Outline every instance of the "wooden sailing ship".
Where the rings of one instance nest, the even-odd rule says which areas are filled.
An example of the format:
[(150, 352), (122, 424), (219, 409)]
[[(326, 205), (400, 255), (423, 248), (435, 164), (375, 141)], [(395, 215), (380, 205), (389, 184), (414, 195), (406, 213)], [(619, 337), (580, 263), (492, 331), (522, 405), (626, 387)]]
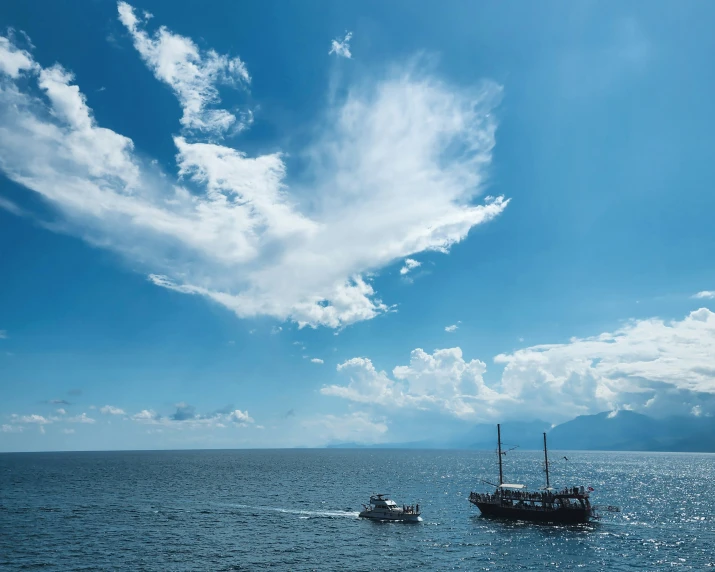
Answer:
[[(591, 487), (576, 486), (559, 490), (550, 487), (549, 466), (546, 433), (543, 434), (544, 442), (544, 460), (546, 480), (546, 486), (538, 491), (528, 491), (525, 485), (504, 483), (502, 457), (506, 454), (502, 449), (500, 425), (497, 424), (499, 477), (499, 482), (493, 494), (470, 492), (469, 501), (478, 507), (483, 516), (502, 518), (514, 520), (533, 521), (560, 524), (570, 524), (585, 523), (597, 517), (596, 507), (591, 505), (590, 498)], [(617, 512), (621, 509), (609, 506), (605, 510)]]

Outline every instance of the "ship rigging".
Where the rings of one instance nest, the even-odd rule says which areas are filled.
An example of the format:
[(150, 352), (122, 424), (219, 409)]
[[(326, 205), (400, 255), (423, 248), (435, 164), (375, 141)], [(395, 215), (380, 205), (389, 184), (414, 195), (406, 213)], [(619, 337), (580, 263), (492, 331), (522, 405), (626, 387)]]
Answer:
[[(499, 482), (493, 494), (470, 492), (469, 501), (478, 507), (483, 516), (520, 520), (565, 524), (584, 523), (598, 517), (596, 510), (598, 507), (591, 505), (590, 500), (591, 487), (577, 486), (557, 490), (551, 487), (546, 433), (543, 434), (544, 466), (546, 485), (541, 491), (528, 491), (525, 485), (504, 482), (502, 457), (509, 451), (502, 451), (501, 432), (500, 425), (497, 425), (497, 450), (499, 470)], [(603, 509), (612, 512), (621, 511), (618, 507), (608, 506)], [(494, 484), (487, 481), (482, 481), (488, 484)]]

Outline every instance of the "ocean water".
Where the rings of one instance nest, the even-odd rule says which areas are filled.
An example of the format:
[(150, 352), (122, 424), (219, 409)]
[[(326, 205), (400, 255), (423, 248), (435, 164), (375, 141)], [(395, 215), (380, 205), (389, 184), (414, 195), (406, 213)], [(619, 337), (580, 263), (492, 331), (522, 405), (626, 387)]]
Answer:
[[(592, 485), (592, 503), (621, 506), (621, 513), (605, 513), (598, 523), (568, 527), (487, 520), (466, 500), (470, 490), (492, 490), (478, 479), (497, 480), (496, 455), (492, 452), (379, 450), (257, 450), (247, 451), (116, 452), (0, 454), (0, 569), (5, 570), (280, 570), (552, 570), (705, 570), (715, 567), (715, 456), (692, 454), (592, 453), (553, 453), (551, 475), (554, 486)], [(399, 504), (420, 503), (424, 520), (418, 524), (382, 523), (358, 519), (358, 510), (374, 491), (388, 493)], [(542, 486), (541, 453), (516, 451), (505, 456), (505, 480)]]

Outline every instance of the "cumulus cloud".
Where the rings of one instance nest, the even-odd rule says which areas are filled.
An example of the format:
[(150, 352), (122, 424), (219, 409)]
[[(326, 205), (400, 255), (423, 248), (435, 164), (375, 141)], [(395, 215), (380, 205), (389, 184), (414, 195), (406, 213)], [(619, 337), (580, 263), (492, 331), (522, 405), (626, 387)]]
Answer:
[(458, 328), (458, 324), (455, 324), (447, 326), (444, 328), (446, 332), (451, 333), (455, 332)]
[(119, 408), (109, 405), (105, 405), (99, 409), (102, 414), (109, 415), (125, 415), (125, 411), (123, 409)]
[[(0, 47), (0, 60), (9, 62), (0, 74), (0, 170), (13, 181), (41, 195), (64, 215), (66, 225), (93, 244), (121, 252), (137, 268), (145, 269), (151, 283), (180, 293), (203, 296), (243, 317), (269, 316), (310, 326), (340, 327), (371, 318), (391, 308), (376, 293), (368, 276), (394, 262), (428, 250), (444, 252), (466, 237), (471, 228), (497, 217), (509, 203), (502, 196), (477, 202), (487, 177), (496, 127), (494, 112), (502, 89), (491, 82), (463, 88), (437, 79), (421, 62), (400, 66), (350, 87), (317, 124), (315, 139), (303, 151), (307, 163), (300, 183), (290, 184), (281, 152), (250, 157), (240, 150), (210, 142), (175, 136), (177, 172), (173, 177), (135, 151), (133, 140), (99, 125), (71, 73), (57, 64), (45, 68), (32, 60), (28, 51), (19, 59), (15, 45), (7, 37)], [(161, 28), (154, 37), (143, 31), (141, 20), (127, 4), (120, 4), (121, 18), (150, 68), (173, 88), (185, 110), (183, 125), (200, 135), (204, 126), (227, 125), (226, 115), (207, 112), (209, 102), (217, 103), (213, 84), (228, 75), (246, 81), (238, 61), (202, 52), (187, 40)]]
[(421, 263), (413, 259), (407, 258), (404, 262), (404, 266), (400, 270), (400, 275), (406, 275), (412, 270), (420, 266)]
[(346, 32), (345, 36), (342, 39), (338, 38), (332, 40), (329, 55), (334, 54), (349, 59), (353, 56), (350, 51), (350, 41), (352, 37), (352, 32)]
[(583, 339), (572, 339), (569, 343), (540, 345), (497, 356), (494, 362), (505, 365), (502, 381), (502, 391), (519, 397), (534, 408), (562, 417), (616, 408), (625, 405), (642, 412), (665, 413), (687, 413), (701, 399), (708, 401), (715, 392), (715, 368), (712, 364), (712, 356), (715, 349), (715, 315), (705, 307), (692, 312), (682, 320), (665, 321), (657, 318), (630, 321), (618, 330)]
[(693, 298), (698, 299), (715, 299), (715, 291), (700, 291), (692, 296)]
[(66, 414), (66, 410), (62, 408), (58, 408), (57, 410), (56, 408), (56, 413), (60, 415), (64, 415)]
[(254, 419), (248, 414), (248, 411), (243, 411), (236, 409), (229, 414), (229, 419), (237, 423), (242, 424), (250, 424), (254, 423)]
[(145, 409), (131, 416), (132, 420), (140, 422), (150, 422), (159, 420), (162, 417), (153, 410)]
[(313, 363), (319, 364), (323, 364), (324, 362), (325, 361), (319, 358), (312, 358), (310, 361)]
[(210, 106), (221, 102), (216, 85), (243, 86), (249, 85), (250, 77), (245, 65), (240, 58), (221, 55), (212, 50), (201, 51), (191, 39), (171, 32), (163, 26), (151, 37), (143, 28), (148, 17), (138, 17), (133, 7), (124, 2), (118, 2), (119, 19), (132, 36), (134, 46), (157, 79), (169, 85), (176, 95), (183, 109), (182, 125), (188, 129), (220, 134), (232, 127), (242, 130), (252, 122), (252, 113), (246, 112), (241, 120), (225, 109), (217, 109)]
[(323, 395), (341, 397), (357, 404), (368, 404), (393, 410), (404, 408), (434, 410), (460, 419), (485, 420), (537, 417), (550, 421), (561, 422), (582, 414), (629, 409), (657, 416), (676, 414), (702, 415), (715, 413), (715, 369), (711, 360), (715, 350), (715, 312), (702, 308), (692, 312), (683, 319), (667, 322), (657, 318), (631, 321), (615, 331), (586, 338), (574, 338), (567, 343), (538, 345), (495, 356), (494, 363), (505, 366), (501, 379), (492, 385), (485, 384), (483, 377), (487, 366), (479, 360), (464, 361), (460, 348), (437, 350), (430, 355), (419, 348), (413, 351), (409, 365), (395, 367), (390, 375), (375, 368), (368, 358), (353, 358), (338, 366), (338, 371), (350, 377), (348, 383), (329, 385), (320, 389)]
[(458, 418), (471, 419), (493, 415), (497, 406), (510, 402), (509, 398), (488, 387), (484, 382), (483, 375), (487, 366), (479, 360), (464, 361), (460, 347), (437, 350), (430, 355), (421, 349), (412, 350), (410, 365), (394, 367), (391, 378), (385, 371), (378, 371), (368, 358), (353, 358), (337, 366), (338, 371), (349, 378), (348, 385), (329, 385), (321, 389), (321, 394), (340, 397), (359, 403), (368, 403), (390, 408), (407, 408), (439, 411)]

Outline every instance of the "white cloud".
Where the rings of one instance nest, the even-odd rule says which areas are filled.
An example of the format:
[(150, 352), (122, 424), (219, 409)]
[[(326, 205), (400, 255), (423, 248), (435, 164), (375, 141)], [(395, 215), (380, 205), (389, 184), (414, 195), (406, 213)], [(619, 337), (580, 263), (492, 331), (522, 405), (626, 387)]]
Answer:
[(491, 416), (499, 403), (508, 403), (510, 399), (487, 387), (482, 377), (487, 366), (479, 360), (464, 361), (460, 347), (437, 350), (431, 355), (418, 348), (412, 351), (410, 365), (394, 367), (391, 378), (383, 371), (378, 371), (368, 358), (354, 358), (338, 365), (338, 371), (349, 376), (349, 383), (345, 385), (332, 385), (321, 388), (321, 394), (341, 397), (355, 402), (373, 404), (389, 408), (407, 408), (439, 411), (458, 418), (471, 419), (486, 415)]
[(12, 42), (10, 38), (0, 36), (0, 73), (3, 73), (14, 79), (18, 78), (21, 71), (29, 70), (33, 68), (35, 64), (30, 53), (24, 50), (17, 48)]
[(319, 358), (312, 358), (310, 361), (313, 363), (319, 364), (323, 364), (324, 362), (325, 361)]
[(95, 424), (96, 420), (87, 416), (84, 412), (79, 415), (72, 417), (67, 418), (66, 421), (76, 423), (91, 424)]
[(197, 414), (195, 407), (183, 402), (176, 404), (176, 411), (171, 415), (164, 417), (152, 410), (144, 410), (131, 416), (130, 419), (143, 424), (158, 425), (175, 429), (181, 429), (185, 428), (192, 429), (225, 428), (229, 425), (244, 427), (254, 424), (255, 420), (249, 415), (248, 411), (227, 408), (208, 414)]
[(458, 328), (458, 326), (457, 324), (453, 324), (453, 325), (446, 326), (444, 329), (446, 332), (451, 333), (455, 332)]
[(131, 416), (131, 420), (143, 422), (144, 421), (149, 422), (157, 419), (159, 417), (155, 411), (145, 409)]
[(23, 431), (25, 429), (21, 426), (4, 424), (0, 427), (0, 431), (4, 433), (18, 433)]
[[(447, 252), (451, 245), (464, 239), (472, 227), (497, 217), (509, 202), (500, 197), (474, 204), (485, 182), (497, 127), (493, 113), (501, 88), (489, 82), (467, 89), (439, 81), (417, 62), (348, 89), (346, 97), (327, 110), (313, 143), (304, 150), (308, 166), (301, 183), (289, 186), (281, 153), (249, 157), (234, 148), (176, 137), (178, 180), (135, 153), (132, 140), (98, 125), (72, 76), (59, 65), (43, 68), (33, 62), (13, 76), (0, 74), (0, 169), (15, 182), (40, 194), (63, 213), (68, 227), (93, 244), (121, 252), (135, 267), (144, 268), (154, 284), (177, 292), (204, 296), (244, 317), (267, 316), (311, 326), (341, 327), (372, 318), (390, 308), (380, 300), (367, 275), (396, 261), (429, 250)], [(183, 43), (160, 29), (160, 40), (148, 38), (147, 54), (162, 54), (164, 40), (177, 49)], [(122, 6), (124, 24), (142, 34), (134, 12)], [(181, 102), (189, 101), (192, 92), (176, 89)], [(199, 83), (212, 76), (196, 71)]]
[(233, 58), (217, 54), (213, 49), (203, 53), (191, 39), (172, 33), (163, 26), (151, 37), (143, 28), (146, 19), (146, 12), (143, 20), (138, 18), (132, 6), (124, 2), (118, 2), (119, 19), (132, 36), (134, 46), (157, 79), (166, 83), (172, 88), (183, 108), (182, 126), (189, 129), (218, 134), (222, 133), (233, 127), (241, 130), (252, 123), (252, 115), (249, 111), (240, 121), (233, 113), (223, 109), (217, 109), (208, 107), (221, 102), (216, 85), (245, 86), (249, 84), (250, 77), (244, 63), (237, 57)]
[(125, 415), (125, 411), (119, 408), (110, 405), (106, 405), (100, 408), (100, 412), (103, 414), (112, 415)]
[(57, 410), (56, 408), (56, 413), (58, 413), (60, 415), (64, 415), (66, 414), (66, 410), (62, 408), (58, 408)]
[(35, 414), (27, 415), (21, 415), (13, 414), (11, 417), (14, 422), (30, 424), (37, 424), (41, 425), (48, 424), (52, 423), (52, 420), (40, 415)]
[(715, 394), (715, 369), (712, 360), (715, 350), (715, 314), (704, 308), (692, 312), (682, 320), (668, 322), (655, 318), (631, 321), (618, 330), (583, 339), (572, 339), (569, 343), (540, 345), (496, 356), (495, 362), (506, 365), (502, 378), (502, 391), (519, 397), (526, 406), (561, 418), (626, 406), (642, 412), (665, 413), (683, 413), (689, 411), (699, 399)]
[(350, 41), (352, 37), (352, 32), (346, 32), (346, 34), (341, 41), (339, 38), (332, 40), (329, 55), (336, 54), (337, 56), (341, 56), (350, 59), (352, 55), (350, 51)]
[(404, 262), (404, 266), (400, 270), (400, 275), (405, 275), (415, 268), (420, 267), (421, 263), (413, 259), (407, 258)]
[(243, 412), (243, 411), (236, 409), (228, 415), (229, 419), (237, 423), (242, 424), (253, 424), (254, 420), (248, 413), (248, 411)]
[(63, 433), (68, 434), (73, 434), (76, 432), (75, 429), (69, 428), (65, 428), (64, 430), (63, 428)]
[(715, 299), (715, 291), (701, 291), (692, 296), (692, 297), (696, 299)]
[(500, 382), (489, 386), (484, 383), (485, 364), (479, 360), (465, 361), (459, 348), (439, 350), (429, 354), (420, 349), (412, 351), (410, 365), (394, 367), (392, 376), (376, 369), (368, 358), (354, 358), (338, 366), (338, 371), (349, 376), (347, 385), (329, 385), (321, 389), (321, 394), (344, 398), (355, 403), (387, 408), (393, 411), (402, 408), (436, 410), (453, 417), (474, 420), (514, 419), (539, 417), (548, 421), (560, 422), (582, 414), (630, 409), (659, 416), (669, 414), (712, 414), (715, 410), (715, 367), (711, 358), (715, 353), (715, 312), (702, 308), (692, 312), (683, 319), (666, 322), (656, 318), (630, 321), (618, 330), (583, 339), (574, 338), (567, 343), (538, 345), (495, 356), (494, 361), (505, 366)]

